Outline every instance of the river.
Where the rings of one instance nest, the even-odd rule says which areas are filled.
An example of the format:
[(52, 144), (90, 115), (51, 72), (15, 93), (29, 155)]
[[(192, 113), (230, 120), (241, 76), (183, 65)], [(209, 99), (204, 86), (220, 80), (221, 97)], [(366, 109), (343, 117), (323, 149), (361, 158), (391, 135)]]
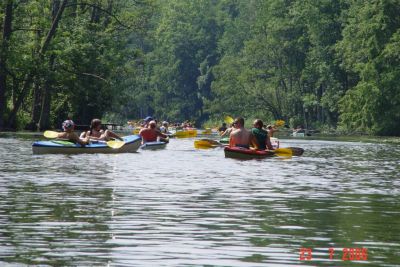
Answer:
[(193, 149), (193, 139), (172, 139), (165, 150), (112, 155), (101, 154), (87, 155), (32, 155), (32, 139), (12, 137), (0, 137), (0, 266), (226, 266), (400, 266), (400, 151), (397, 145), (327, 140), (293, 139), (281, 140), (282, 146), (304, 147), (305, 153), (300, 157), (242, 161), (224, 158), (223, 149), (197, 150)]

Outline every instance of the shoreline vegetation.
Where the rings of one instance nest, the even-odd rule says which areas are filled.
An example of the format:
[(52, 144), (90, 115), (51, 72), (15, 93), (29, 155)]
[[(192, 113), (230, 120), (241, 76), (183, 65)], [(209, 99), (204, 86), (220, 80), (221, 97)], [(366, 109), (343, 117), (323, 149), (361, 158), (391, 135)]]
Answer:
[(0, 130), (22, 130), (41, 131), (58, 128), (65, 119), (70, 118), (77, 124), (86, 125), (94, 118), (100, 118), (104, 121), (122, 124), (131, 119), (150, 116), (171, 122), (191, 120), (198, 126), (218, 122), (226, 115), (263, 119), (264, 123), (283, 119), (291, 128), (313, 129), (328, 133), (332, 130), (342, 134), (361, 133), (384, 136), (400, 136), (400, 15), (400, 6), (397, 1), (351, 1), (257, 0), (253, 1), (209, 0), (186, 1), (182, 0), (120, 0), (108, 1), (54, 0), (21, 1), (9, 0), (0, 2)]
[[(400, 137), (384, 136), (358, 135), (345, 135), (330, 133), (332, 134), (320, 133), (314, 134), (310, 136), (302, 137), (292, 137), (288, 131), (283, 134), (281, 133), (276, 136), (281, 140), (289, 139), (306, 140), (326, 140), (331, 141), (354, 142), (358, 142), (382, 144), (387, 144), (400, 145)], [(43, 135), (43, 132), (19, 131), (14, 131), (12, 132), (8, 131), (6, 132), (0, 132), (0, 138), (20, 138), (24, 139), (33, 140), (41, 139), (46, 140)], [(127, 133), (126, 131), (116, 131), (116, 133), (122, 134)]]

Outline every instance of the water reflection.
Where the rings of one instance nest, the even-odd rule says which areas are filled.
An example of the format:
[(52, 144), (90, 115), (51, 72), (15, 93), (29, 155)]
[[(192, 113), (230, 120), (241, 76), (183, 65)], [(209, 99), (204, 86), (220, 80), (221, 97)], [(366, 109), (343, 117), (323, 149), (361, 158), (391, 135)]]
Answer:
[[(60, 266), (72, 265), (77, 266), (263, 266), (396, 266), (399, 261), (399, 183), (396, 176), (399, 170), (400, 153), (391, 146), (362, 143), (300, 140), (284, 140), (288, 146), (300, 146), (306, 149), (304, 156), (287, 160), (275, 158), (259, 161), (240, 161), (224, 158), (222, 149), (194, 150), (191, 139), (172, 140), (165, 150), (115, 155), (32, 155), (29, 140), (10, 138), (0, 138), (0, 154), (2, 164), (0, 170), (0, 221), (1, 225), (0, 244), (0, 263)], [(368, 247), (368, 261), (350, 262), (342, 260), (342, 248)], [(307, 262), (299, 260), (299, 248), (312, 248), (312, 260)], [(329, 260), (329, 248), (335, 248), (334, 258)]]

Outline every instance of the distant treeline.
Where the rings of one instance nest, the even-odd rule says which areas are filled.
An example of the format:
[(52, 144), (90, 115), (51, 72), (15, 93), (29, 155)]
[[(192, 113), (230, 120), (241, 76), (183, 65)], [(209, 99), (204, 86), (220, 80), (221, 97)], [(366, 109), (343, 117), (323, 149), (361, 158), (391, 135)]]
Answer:
[(261, 118), (268, 121), (283, 119), (292, 126), (302, 125), (308, 128), (338, 129), (342, 131), (384, 135), (400, 135), (400, 0), (194, 0), (51, 0), (5, 0), (0, 3), (1, 36), (0, 45), (0, 129), (22, 129), (41, 130), (59, 126), (60, 122), (68, 117), (81, 124), (87, 124), (95, 117), (114, 122), (124, 122), (128, 119), (138, 119), (150, 115), (170, 121), (195, 120), (198, 124), (210, 120), (221, 120), (225, 114), (233, 116), (241, 115), (247, 118)]

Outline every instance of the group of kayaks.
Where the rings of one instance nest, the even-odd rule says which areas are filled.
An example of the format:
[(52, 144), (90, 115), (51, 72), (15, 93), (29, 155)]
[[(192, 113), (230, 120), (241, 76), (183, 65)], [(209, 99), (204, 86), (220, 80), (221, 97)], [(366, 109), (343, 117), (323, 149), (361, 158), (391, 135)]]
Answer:
[[(84, 146), (69, 141), (61, 140), (57, 140), (37, 141), (32, 144), (32, 150), (34, 154), (69, 154), (92, 153), (129, 153), (136, 152), (140, 149), (145, 150), (163, 149), (167, 146), (167, 142), (155, 141), (157, 142), (149, 142), (142, 144), (142, 138), (138, 135), (130, 135), (122, 137), (123, 141), (118, 140), (105, 142), (93, 142)], [(204, 149), (220, 147), (224, 147), (224, 153), (226, 158), (249, 159), (260, 159), (278, 155), (279, 156), (299, 156), (303, 154), (304, 150), (296, 147), (280, 148), (279, 140), (276, 138), (271, 138), (271, 143), (274, 148), (274, 151), (257, 150), (239, 147), (228, 147), (229, 138), (223, 138), (218, 141), (211, 139), (203, 139), (195, 140), (194, 143), (195, 148), (200, 149)]]

